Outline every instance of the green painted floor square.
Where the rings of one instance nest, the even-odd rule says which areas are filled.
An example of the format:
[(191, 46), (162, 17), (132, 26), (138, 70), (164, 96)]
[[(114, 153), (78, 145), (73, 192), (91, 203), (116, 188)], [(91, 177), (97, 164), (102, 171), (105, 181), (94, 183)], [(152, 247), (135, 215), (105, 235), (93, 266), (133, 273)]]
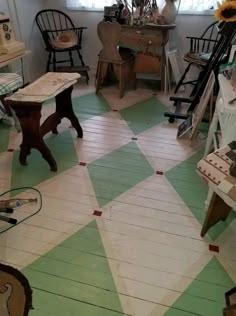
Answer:
[(122, 117), (126, 122), (135, 135), (143, 132), (153, 127), (166, 120), (163, 113), (167, 110), (166, 106), (162, 104), (159, 100), (153, 97), (147, 100), (140, 102), (129, 107), (121, 110), (120, 113)]
[[(99, 206), (102, 207), (121, 194), (125, 192), (154, 173), (153, 169), (143, 154), (134, 142), (131, 142), (89, 164), (88, 166), (88, 170), (93, 186)], [(132, 153), (128, 152), (132, 148)]]
[(57, 163), (58, 167), (58, 172), (52, 172), (47, 162), (42, 158), (41, 153), (37, 150), (33, 149), (30, 154), (27, 158), (28, 166), (24, 166), (20, 165), (19, 160), (19, 151), (15, 151), (13, 155), (12, 165), (11, 188), (15, 188), (29, 186), (33, 187), (39, 184), (44, 181), (54, 177), (64, 171), (69, 169), (78, 164), (78, 157), (75, 148), (72, 136), (70, 131), (66, 131), (55, 135), (51, 135), (45, 139), (45, 142), (51, 151), (53, 156)]
[[(92, 227), (87, 225), (70, 237), (25, 268), (22, 271), (28, 279), (33, 290), (33, 302), (34, 310), (29, 314), (40, 316), (50, 315), (61, 316), (73, 315), (96, 316), (122, 316), (124, 315), (121, 303), (116, 288), (98, 227), (95, 220)], [(94, 251), (99, 248), (99, 255)]]
[(73, 97), (73, 108), (75, 113), (81, 122), (82, 122), (94, 116), (98, 116), (108, 112), (112, 110), (111, 109), (108, 103), (102, 95), (96, 95), (95, 93), (92, 93), (77, 97)]

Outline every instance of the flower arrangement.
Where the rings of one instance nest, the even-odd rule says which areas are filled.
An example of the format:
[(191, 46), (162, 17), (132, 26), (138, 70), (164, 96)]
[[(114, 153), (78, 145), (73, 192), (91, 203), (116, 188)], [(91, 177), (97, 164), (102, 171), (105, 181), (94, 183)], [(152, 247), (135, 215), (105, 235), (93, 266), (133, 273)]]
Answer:
[(229, 22), (236, 21), (236, 0), (225, 0), (220, 3), (218, 3), (218, 7), (215, 12), (215, 14), (216, 18), (222, 21)]

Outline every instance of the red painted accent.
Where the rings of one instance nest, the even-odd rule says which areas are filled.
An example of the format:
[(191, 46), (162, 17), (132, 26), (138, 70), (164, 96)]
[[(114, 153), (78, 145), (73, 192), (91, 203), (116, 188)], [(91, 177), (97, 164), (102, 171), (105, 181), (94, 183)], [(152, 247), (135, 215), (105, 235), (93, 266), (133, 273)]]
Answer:
[(118, 110), (117, 109), (113, 109), (113, 111), (118, 112)]
[(138, 138), (134, 137), (130, 138), (133, 140), (138, 140)]
[(10, 148), (6, 151), (10, 152), (14, 152), (14, 149)]
[(219, 253), (219, 246), (215, 245), (209, 244), (209, 250), (215, 252)]
[(82, 166), (86, 166), (88, 164), (84, 162), (80, 162), (79, 165)]
[(209, 182), (206, 178), (202, 177), (203, 180), (206, 185), (208, 185)]
[(102, 212), (97, 210), (95, 210), (93, 214), (93, 215), (97, 216), (101, 216), (102, 214)]
[(156, 174), (159, 175), (163, 175), (165, 173), (161, 171), (156, 171)]

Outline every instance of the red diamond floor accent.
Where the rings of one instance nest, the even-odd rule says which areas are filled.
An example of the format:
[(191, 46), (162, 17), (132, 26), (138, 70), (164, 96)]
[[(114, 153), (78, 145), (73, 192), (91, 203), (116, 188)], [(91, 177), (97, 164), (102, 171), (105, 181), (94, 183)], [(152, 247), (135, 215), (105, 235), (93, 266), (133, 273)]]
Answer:
[(156, 174), (158, 175), (162, 175), (165, 174), (161, 171), (156, 171)]
[(88, 164), (84, 162), (80, 162), (79, 165), (82, 166), (86, 166)]
[(219, 247), (215, 245), (209, 244), (209, 250), (215, 252), (219, 253)]
[(134, 137), (130, 138), (133, 140), (138, 140), (138, 138)]
[(10, 148), (6, 151), (10, 152), (14, 152), (14, 149)]
[(93, 215), (97, 216), (101, 216), (102, 215), (102, 211), (95, 210), (93, 214)]

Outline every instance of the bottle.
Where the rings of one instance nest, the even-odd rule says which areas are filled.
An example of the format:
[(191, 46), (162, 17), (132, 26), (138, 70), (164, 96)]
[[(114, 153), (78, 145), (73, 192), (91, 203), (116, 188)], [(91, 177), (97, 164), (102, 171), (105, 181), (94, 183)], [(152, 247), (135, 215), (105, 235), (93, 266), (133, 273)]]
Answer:
[(0, 208), (16, 208), (21, 206), (25, 204), (32, 203), (37, 203), (37, 198), (33, 199), (12, 199), (0, 201)]

